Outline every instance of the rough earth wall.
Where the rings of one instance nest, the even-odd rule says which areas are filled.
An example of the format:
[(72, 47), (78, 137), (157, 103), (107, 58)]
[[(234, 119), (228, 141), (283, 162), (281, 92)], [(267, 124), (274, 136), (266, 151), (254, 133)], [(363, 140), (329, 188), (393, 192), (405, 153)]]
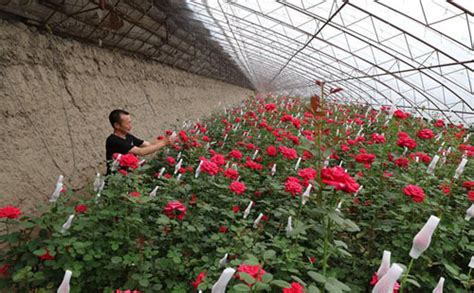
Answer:
[(250, 94), (249, 90), (192, 74), (109, 50), (46, 34), (37, 33), (36, 29), (19, 23), (11, 23), (0, 20), (0, 96), (1, 100), (0, 115), (2, 123), (0, 130), (0, 163), (0, 198), (3, 204), (17, 204), (26, 209), (33, 207), (37, 201), (45, 201), (54, 189), (54, 185), (58, 175), (64, 174), (67, 187), (76, 189), (81, 188), (92, 181), (95, 173), (104, 171), (105, 139), (112, 132), (107, 117), (113, 108), (123, 108), (132, 113), (133, 125), (132, 133), (144, 139), (151, 139), (174, 125), (181, 125), (184, 120), (195, 119), (227, 105), (237, 103)]

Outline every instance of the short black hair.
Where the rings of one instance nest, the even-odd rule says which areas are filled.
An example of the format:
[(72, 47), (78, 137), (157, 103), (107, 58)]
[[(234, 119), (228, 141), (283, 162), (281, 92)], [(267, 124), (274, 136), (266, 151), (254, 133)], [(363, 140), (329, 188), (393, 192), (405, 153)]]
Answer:
[(120, 123), (121, 119), (120, 115), (129, 115), (129, 112), (128, 112), (124, 110), (118, 109), (114, 109), (109, 115), (109, 120), (113, 128), (115, 123)]

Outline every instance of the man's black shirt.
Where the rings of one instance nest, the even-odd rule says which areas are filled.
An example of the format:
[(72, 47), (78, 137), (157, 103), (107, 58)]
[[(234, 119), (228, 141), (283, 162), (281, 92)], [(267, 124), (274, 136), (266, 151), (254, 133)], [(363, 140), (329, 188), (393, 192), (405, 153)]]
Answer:
[(106, 150), (107, 170), (107, 174), (110, 174), (110, 162), (113, 158), (113, 154), (116, 153), (123, 154), (127, 154), (134, 146), (139, 147), (143, 144), (144, 141), (130, 134), (126, 135), (125, 139), (122, 138), (112, 133), (106, 140)]

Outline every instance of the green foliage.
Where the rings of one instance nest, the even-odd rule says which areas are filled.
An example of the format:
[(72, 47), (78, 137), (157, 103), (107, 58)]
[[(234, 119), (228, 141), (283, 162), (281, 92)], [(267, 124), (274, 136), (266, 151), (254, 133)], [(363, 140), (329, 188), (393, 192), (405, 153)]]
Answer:
[[(10, 264), (9, 276), (0, 279), (0, 289), (15, 288), (20, 291), (51, 291), (56, 289), (67, 269), (74, 273), (71, 282), (73, 292), (109, 292), (116, 289), (134, 289), (147, 292), (191, 292), (198, 273), (205, 272), (206, 276), (197, 289), (209, 291), (225, 267), (237, 268), (242, 264), (261, 265), (266, 272), (260, 279), (242, 272), (228, 284), (229, 292), (248, 292), (255, 291), (278, 292), (296, 282), (304, 286), (308, 292), (361, 292), (370, 290), (369, 280), (380, 264), (383, 250), (392, 251), (392, 262), (408, 263), (412, 240), (431, 214), (441, 217), (441, 222), (433, 237), (431, 246), (414, 264), (406, 287), (410, 292), (420, 288), (434, 288), (440, 276), (446, 277), (445, 291), (453, 293), (469, 283), (467, 265), (474, 252), (472, 223), (464, 220), (465, 210), (470, 206), (461, 182), (473, 180), (474, 166), (470, 161), (460, 180), (451, 179), (463, 153), (457, 147), (463, 141), (455, 135), (459, 130), (449, 128), (437, 129), (414, 118), (403, 120), (394, 119), (383, 129), (385, 114), (364, 129), (367, 141), (372, 133), (385, 132), (386, 143), (382, 144), (357, 143), (348, 151), (341, 151), (341, 145), (347, 138), (354, 139), (359, 127), (353, 124), (350, 136), (345, 136), (346, 119), (360, 117), (367, 125), (369, 118), (363, 118), (364, 108), (350, 107), (329, 116), (342, 123), (326, 123), (321, 126), (329, 131), (321, 137), (324, 152), (319, 152), (314, 141), (299, 137), (299, 144), (295, 145), (286, 138), (276, 142), (274, 131), (257, 125), (264, 121), (276, 128), (283, 113), (303, 114), (302, 105), (298, 103), (290, 110), (280, 107), (278, 112), (269, 112), (252, 120), (248, 111), (262, 107), (260, 101), (248, 100), (239, 130), (227, 130), (226, 144), (222, 146), (226, 126), (220, 121), (227, 118), (235, 128), (237, 114), (217, 115), (207, 120), (207, 135), (211, 140), (210, 149), (225, 155), (237, 148), (245, 155), (243, 160), (227, 158), (230, 164), (237, 164), (240, 180), (248, 187), (243, 195), (235, 195), (228, 187), (232, 180), (221, 175), (213, 176), (203, 173), (195, 179), (194, 170), (184, 173), (179, 181), (173, 176), (156, 178), (155, 174), (164, 166), (171, 176), (175, 169), (165, 161), (168, 156), (175, 158), (180, 152), (186, 167), (197, 167), (200, 156), (210, 157), (201, 135), (188, 133), (199, 146), (183, 143), (177, 148), (161, 153), (136, 170), (110, 176), (100, 198), (94, 195), (78, 197), (64, 193), (57, 202), (41, 207), (41, 216), (25, 216), (19, 219), (3, 220), (10, 230), (0, 236), (1, 244), (8, 248), (1, 252), (0, 264)], [(454, 147), (445, 164), (437, 167), (434, 175), (426, 175), (426, 163), (411, 161), (407, 168), (400, 168), (386, 158), (389, 152), (396, 158), (403, 156), (404, 149), (396, 145), (398, 131), (404, 131), (414, 138), (420, 128), (431, 128), (437, 133), (443, 131), (443, 141)], [(284, 183), (288, 176), (298, 176), (295, 167), (296, 160), (266, 156), (265, 151), (269, 145), (285, 145), (294, 147), (300, 156), (307, 150), (314, 156), (301, 162), (300, 169), (310, 167), (318, 169), (318, 177), (310, 181), (314, 187), (307, 204), (302, 206), (300, 196), (292, 197), (285, 189)], [(365, 188), (355, 197), (320, 182), (318, 166), (334, 151), (341, 159), (329, 158), (329, 166), (337, 166), (342, 159), (344, 168)], [(166, 217), (164, 207), (171, 201), (180, 201), (188, 208), (183, 220)], [(415, 203), (401, 191), (408, 184), (416, 184), (424, 189), (426, 197), (423, 203)], [(421, 150), (431, 156), (437, 153), (442, 141), (417, 139), (418, 147), (404, 156)], [(258, 145), (260, 162), (264, 170), (254, 170), (244, 167), (245, 156), (252, 157), (255, 151), (246, 147), (247, 142)], [(361, 148), (377, 156), (370, 169), (353, 160)], [(279, 130), (295, 136), (300, 132), (287, 121)], [(314, 130), (318, 122), (310, 118), (300, 118), (306, 130)], [(62, 226), (70, 214), (76, 214), (71, 228), (62, 234)], [(293, 231), (287, 235), (285, 229), (289, 215), (293, 218)], [(89, 207), (85, 213), (76, 213), (73, 208), (80, 203)], [(243, 212), (251, 200), (254, 204), (247, 219), (243, 219)], [(260, 212), (269, 217), (254, 227), (254, 222)], [(439, 188), (444, 182), (452, 189), (447, 196)], [(156, 198), (148, 195), (155, 186), (159, 186)], [(271, 177), (270, 168), (277, 163), (277, 173)], [(130, 197), (131, 191), (138, 191), (142, 196)], [(228, 253), (227, 264), (218, 263)], [(341, 143), (333, 143), (337, 137), (344, 139)], [(240, 206), (239, 213), (232, 210), (233, 206)], [(277, 103), (292, 104), (287, 99)], [(48, 252), (52, 259), (42, 259)], [(388, 170), (393, 176), (382, 176)]]

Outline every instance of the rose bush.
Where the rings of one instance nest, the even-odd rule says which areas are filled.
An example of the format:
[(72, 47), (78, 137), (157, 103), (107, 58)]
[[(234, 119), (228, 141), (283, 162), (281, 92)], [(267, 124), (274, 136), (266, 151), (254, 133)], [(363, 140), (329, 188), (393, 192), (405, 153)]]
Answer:
[[(412, 292), (432, 291), (441, 276), (446, 279), (445, 288), (449, 293), (473, 285), (467, 264), (474, 253), (472, 222), (464, 220), (474, 190), (473, 141), (463, 127), (441, 120), (432, 123), (398, 109), (391, 119), (389, 107), (377, 110), (355, 105), (344, 105), (313, 101), (308, 109), (304, 99), (255, 96), (241, 105), (194, 124), (186, 123), (178, 133), (178, 141), (172, 148), (159, 154), (140, 167), (138, 158), (127, 155), (118, 163), (127, 170), (107, 177), (106, 188), (78, 198), (69, 189), (55, 202), (41, 208), (37, 217), (10, 206), (0, 208), (0, 219), (6, 228), (0, 239), (5, 248), (0, 255), (0, 288), (22, 291), (54, 291), (61, 282), (65, 270), (72, 270), (71, 288), (73, 292), (137, 290), (141, 292), (209, 292), (226, 266), (237, 270), (228, 285), (228, 292), (272, 291), (277, 292), (319, 292), (370, 291), (380, 278), (373, 279), (384, 250), (391, 251), (393, 262), (408, 265), (413, 238), (432, 214), (441, 219), (429, 247), (412, 265), (409, 275), (403, 275), (402, 286)], [(464, 155), (469, 160), (458, 179), (453, 177)], [(427, 166), (436, 154), (441, 158), (432, 173), (426, 173)], [(65, 225), (70, 215), (75, 215), (69, 228)]]

